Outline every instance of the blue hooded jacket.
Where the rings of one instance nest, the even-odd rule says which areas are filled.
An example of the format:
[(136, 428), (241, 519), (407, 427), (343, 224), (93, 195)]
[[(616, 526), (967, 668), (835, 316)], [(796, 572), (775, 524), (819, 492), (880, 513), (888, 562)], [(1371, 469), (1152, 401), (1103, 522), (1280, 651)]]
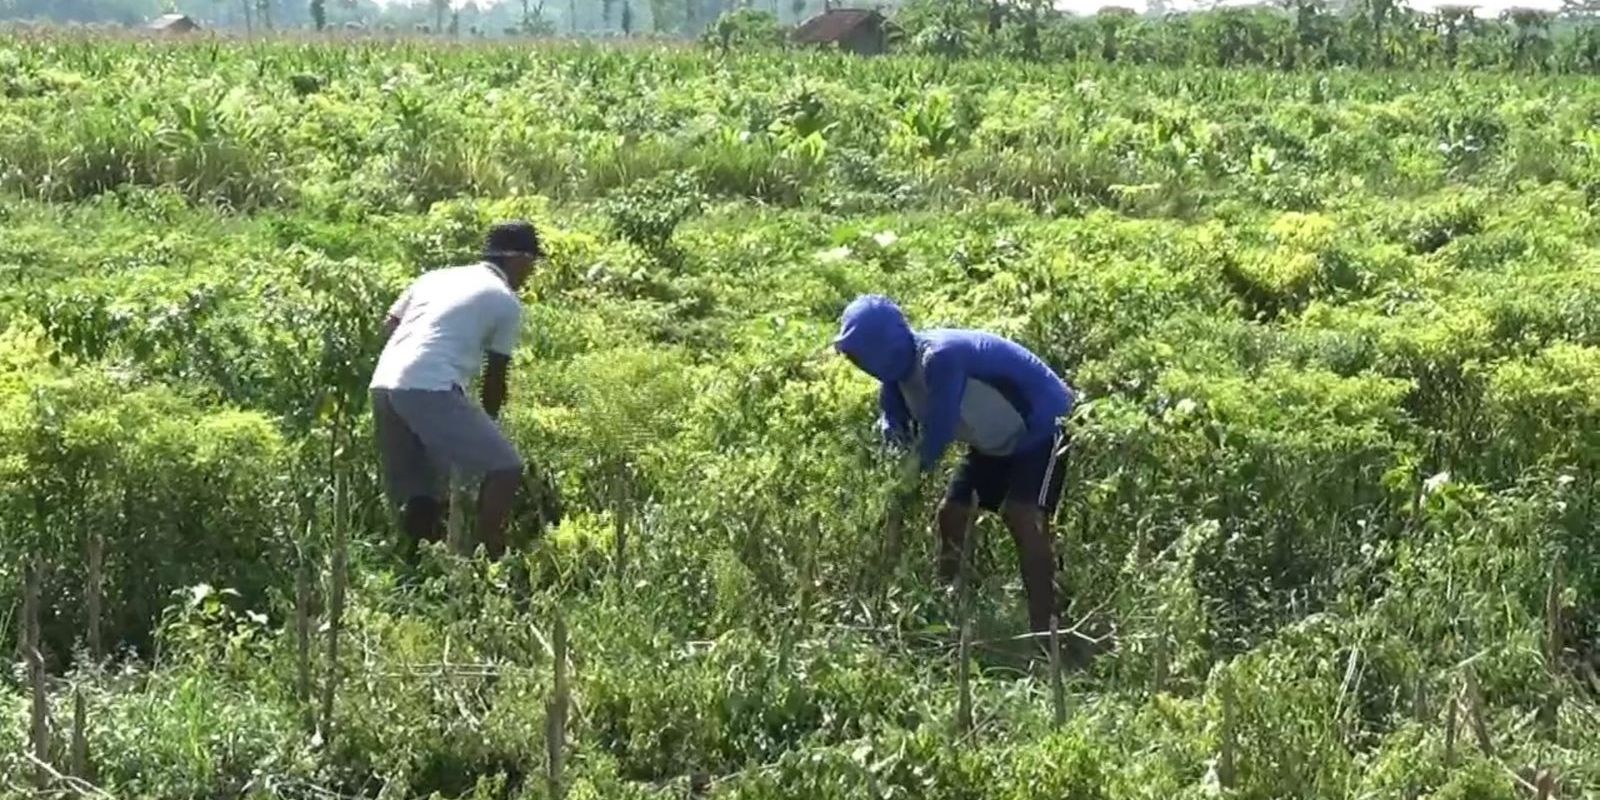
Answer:
[(922, 434), (918, 452), (923, 470), (931, 469), (959, 432), (967, 434), (981, 451), (983, 444), (1000, 442), (1005, 454), (1025, 452), (1052, 442), (1059, 419), (1070, 414), (1075, 396), (1062, 380), (1038, 356), (1011, 340), (983, 331), (948, 329), (913, 332), (900, 309), (887, 297), (867, 294), (854, 300), (844, 311), (835, 347), (857, 366), (880, 381), (881, 424), (887, 437), (903, 441), (918, 423)]

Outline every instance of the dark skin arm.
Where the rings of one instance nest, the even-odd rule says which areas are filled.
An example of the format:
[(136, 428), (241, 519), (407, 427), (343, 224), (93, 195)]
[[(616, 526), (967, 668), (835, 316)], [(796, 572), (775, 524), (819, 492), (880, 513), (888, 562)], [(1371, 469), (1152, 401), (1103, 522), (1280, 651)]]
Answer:
[(507, 355), (491, 352), (487, 353), (485, 371), (481, 395), (482, 406), (492, 419), (497, 419), (506, 399), (507, 391), (507, 380), (511, 358)]

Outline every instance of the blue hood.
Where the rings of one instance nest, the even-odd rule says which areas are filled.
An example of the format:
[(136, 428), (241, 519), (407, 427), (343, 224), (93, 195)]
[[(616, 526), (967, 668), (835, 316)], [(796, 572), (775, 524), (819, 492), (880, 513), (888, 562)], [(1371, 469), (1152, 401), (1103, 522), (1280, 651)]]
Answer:
[(891, 382), (905, 378), (913, 370), (916, 348), (914, 335), (900, 309), (889, 299), (880, 295), (864, 295), (851, 302), (842, 315), (840, 332), (834, 341), (836, 348), (849, 357), (861, 368), (880, 381)]

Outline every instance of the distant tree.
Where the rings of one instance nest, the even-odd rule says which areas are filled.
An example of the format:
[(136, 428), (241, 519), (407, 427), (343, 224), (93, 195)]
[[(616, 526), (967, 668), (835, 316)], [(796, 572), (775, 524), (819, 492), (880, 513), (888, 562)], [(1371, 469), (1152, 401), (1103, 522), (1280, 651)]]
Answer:
[(325, 29), (327, 20), (326, 15), (325, 0), (311, 0), (310, 5), (310, 13), (316, 30), (320, 32)]
[(1600, 16), (1600, 0), (1563, 0), (1560, 10), (1561, 16), (1572, 18), (1586, 19)]
[(1471, 29), (1475, 20), (1475, 11), (1472, 6), (1451, 4), (1438, 7), (1436, 11), (1438, 26), (1443, 29), (1443, 44), (1446, 63), (1451, 66), (1455, 65), (1459, 56), (1460, 35), (1462, 31)]
[(1550, 51), (1549, 29), (1552, 13), (1542, 9), (1515, 7), (1506, 10), (1501, 17), (1513, 24), (1515, 31), (1512, 46), (1512, 60), (1518, 67), (1543, 67)]

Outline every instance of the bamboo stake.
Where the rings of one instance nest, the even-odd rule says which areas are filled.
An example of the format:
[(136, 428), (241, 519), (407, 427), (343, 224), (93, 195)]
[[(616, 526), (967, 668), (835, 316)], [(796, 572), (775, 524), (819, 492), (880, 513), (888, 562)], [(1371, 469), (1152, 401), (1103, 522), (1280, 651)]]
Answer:
[(1063, 676), (1063, 668), (1060, 644), (1059, 615), (1052, 615), (1050, 625), (1050, 661), (1052, 677), (1053, 711), (1053, 720), (1055, 728), (1060, 729), (1066, 722), (1066, 699)]
[(347, 504), (345, 477), (342, 471), (336, 471), (334, 477), (333, 545), (328, 628), (326, 644), (327, 652), (326, 674), (321, 701), (321, 729), (323, 747), (330, 747), (333, 739), (334, 726), (333, 713), (337, 685), (340, 679), (339, 658), (339, 639), (345, 602), (347, 574), (347, 532), (346, 528)]
[(972, 628), (969, 620), (962, 620), (958, 653), (958, 688), (959, 694), (956, 724), (957, 733), (961, 735), (969, 733), (973, 728), (972, 709), (972, 700), (970, 682), (970, 652), (972, 640)]
[(553, 695), (547, 708), (546, 728), (548, 769), (548, 789), (550, 797), (559, 800), (565, 796), (563, 776), (564, 760), (564, 746), (570, 695), (567, 660), (567, 628), (563, 617), (558, 612), (555, 619), (553, 635), (555, 682)]
[(32, 699), (31, 710), (31, 738), (32, 758), (36, 761), (35, 786), (42, 790), (47, 786), (49, 779), (49, 744), (48, 713), (44, 669), (41, 647), (41, 608), (40, 567), (36, 559), (27, 564), (25, 577), (24, 616), (25, 641), (24, 654), (27, 660)]

